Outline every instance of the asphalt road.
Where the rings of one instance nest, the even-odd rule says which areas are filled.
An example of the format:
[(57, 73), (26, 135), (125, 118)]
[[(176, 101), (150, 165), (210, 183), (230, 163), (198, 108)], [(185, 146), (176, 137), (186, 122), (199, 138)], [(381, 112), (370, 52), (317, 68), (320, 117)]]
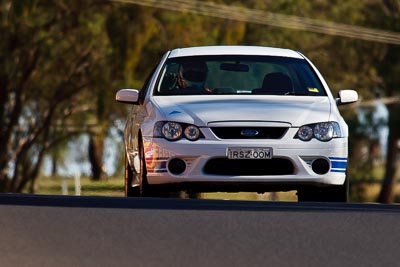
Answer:
[(0, 195), (0, 266), (192, 266), (377, 266), (398, 266), (400, 262), (400, 206), (371, 204), (335, 204), (244, 201), (230, 201), (122, 198), (100, 197), (76, 197), (9, 195)]

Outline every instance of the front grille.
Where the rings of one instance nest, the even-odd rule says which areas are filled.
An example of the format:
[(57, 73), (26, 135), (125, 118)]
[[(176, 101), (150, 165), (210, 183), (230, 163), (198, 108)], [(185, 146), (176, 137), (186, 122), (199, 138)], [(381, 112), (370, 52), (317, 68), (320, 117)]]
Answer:
[(267, 159), (242, 159), (244, 160), (236, 159), (220, 158), (216, 158), (208, 161), (205, 166), (203, 170), (206, 174), (215, 175), (237, 175), (241, 176), (246, 175), (260, 176), (267, 175), (290, 175), (294, 174), (294, 167), (291, 161), (286, 159), (279, 158)]
[[(211, 131), (220, 139), (278, 139), (282, 138), (288, 129), (288, 127), (210, 127)], [(253, 132), (253, 133), (257, 132), (257, 135), (251, 136), (246, 136), (246, 132), (249, 133)]]

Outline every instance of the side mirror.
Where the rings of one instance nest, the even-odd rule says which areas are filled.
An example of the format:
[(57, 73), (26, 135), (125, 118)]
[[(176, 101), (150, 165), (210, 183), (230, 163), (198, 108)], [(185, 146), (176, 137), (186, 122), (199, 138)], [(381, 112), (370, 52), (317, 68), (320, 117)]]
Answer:
[(358, 101), (358, 93), (354, 90), (340, 90), (338, 94), (338, 98), (336, 100), (337, 105), (343, 105), (353, 103), (357, 101)]
[(116, 101), (124, 103), (137, 104), (138, 104), (139, 95), (139, 91), (134, 89), (120, 89), (116, 94), (116, 98), (115, 96)]

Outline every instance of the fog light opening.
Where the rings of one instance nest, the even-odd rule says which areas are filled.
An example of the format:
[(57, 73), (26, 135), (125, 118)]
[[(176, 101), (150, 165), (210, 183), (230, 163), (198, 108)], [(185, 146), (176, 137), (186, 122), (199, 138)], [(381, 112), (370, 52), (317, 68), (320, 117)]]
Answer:
[(322, 159), (317, 159), (313, 161), (311, 167), (312, 165), (312, 170), (317, 174), (321, 175), (325, 174), (329, 172), (330, 166), (329, 162), (325, 159), (324, 159), (320, 158)]
[(186, 164), (184, 160), (177, 158), (173, 158), (175, 159), (171, 159), (168, 164), (168, 170), (173, 174), (178, 175), (183, 173), (186, 169)]

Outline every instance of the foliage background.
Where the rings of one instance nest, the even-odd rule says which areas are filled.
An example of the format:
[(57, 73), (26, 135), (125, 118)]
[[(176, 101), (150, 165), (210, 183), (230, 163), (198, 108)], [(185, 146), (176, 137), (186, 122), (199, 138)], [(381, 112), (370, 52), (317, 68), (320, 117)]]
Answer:
[[(397, 100), (388, 102), (378, 100), (387, 97), (397, 97), (399, 93), (400, 52), (397, 45), (362, 40), (256, 24), (199, 15), (184, 11), (173, 11), (114, 1), (98, 0), (81, 1), (77, 0), (0, 0), (0, 191), (5, 192), (36, 192), (39, 177), (43, 177), (43, 162), (51, 162), (51, 176), (57, 176), (72, 144), (84, 136), (87, 147), (79, 149), (77, 157), (80, 161), (88, 163), (92, 180), (108, 179), (103, 165), (108, 156), (105, 149), (107, 137), (119, 145), (120, 152), (113, 157), (122, 157), (122, 141), (121, 130), (128, 106), (115, 104), (114, 95), (118, 88), (140, 88), (150, 71), (167, 50), (178, 47), (205, 45), (252, 45), (285, 47), (300, 51), (312, 60), (326, 78), (334, 94), (341, 89), (356, 88), (362, 99), (359, 104), (340, 108), (351, 129), (349, 173), (351, 179), (353, 201), (366, 201), (365, 186), (372, 183), (381, 183), (378, 202), (393, 202), (395, 194), (400, 128), (400, 108)], [(281, 0), (257, 0), (241, 1), (213, 0), (216, 4), (241, 7), (261, 11), (290, 15), (395, 32), (400, 32), (400, 2), (396, 0), (334, 0), (297, 1)], [(115, 176), (123, 176), (123, 159), (115, 158)], [(377, 117), (377, 107), (386, 109), (389, 116)], [(382, 129), (389, 129), (387, 139), (382, 147)]]

